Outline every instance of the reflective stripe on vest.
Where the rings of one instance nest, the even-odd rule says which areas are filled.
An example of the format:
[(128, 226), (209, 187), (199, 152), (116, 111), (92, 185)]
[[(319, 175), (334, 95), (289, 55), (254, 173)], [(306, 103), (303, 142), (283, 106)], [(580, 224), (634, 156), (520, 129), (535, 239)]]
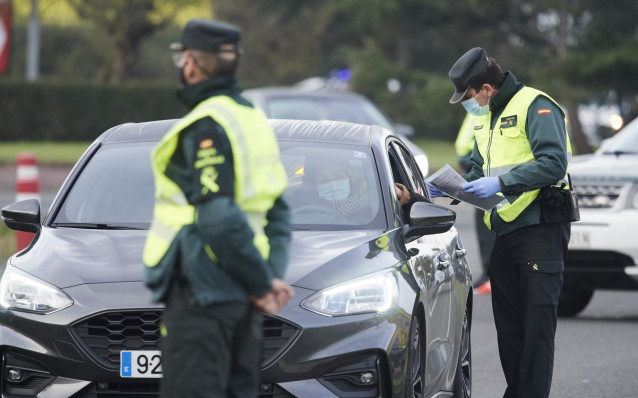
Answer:
[[(532, 102), (540, 95), (549, 99), (560, 109), (558, 103), (541, 91), (528, 87), (523, 87), (512, 98), (506, 106), (493, 129), (491, 127), (491, 113), (475, 120), (475, 136), (478, 148), (484, 161), (483, 167), (484, 175), (497, 177), (511, 171), (515, 167), (531, 162), (535, 160), (525, 129), (528, 110)], [(503, 221), (510, 222), (517, 218), (537, 197), (540, 190), (524, 192), (511, 203), (504, 201), (494, 210)], [(567, 156), (568, 164), (571, 160), (571, 144), (568, 136), (566, 136)], [(491, 229), (491, 212), (486, 212), (484, 220), (487, 226)]]
[[(144, 251), (144, 263), (150, 267), (157, 265), (166, 253), (175, 237), (184, 226), (194, 223), (197, 216), (194, 206), (190, 205), (179, 187), (164, 174), (177, 145), (180, 132), (196, 121), (209, 116), (224, 129), (229, 140), (232, 151), (235, 176), (235, 200), (246, 216), (249, 225), (254, 234), (253, 242), (263, 258), (268, 259), (270, 249), (268, 239), (264, 232), (267, 211), (271, 209), (275, 201), (285, 190), (287, 183), (286, 174), (280, 161), (278, 144), (265, 116), (261, 110), (241, 105), (226, 96), (216, 96), (202, 102), (172, 128), (163, 138), (152, 153), (152, 163), (156, 184), (154, 217), (147, 238)], [(218, 260), (208, 244), (204, 244), (204, 250), (213, 261)]]

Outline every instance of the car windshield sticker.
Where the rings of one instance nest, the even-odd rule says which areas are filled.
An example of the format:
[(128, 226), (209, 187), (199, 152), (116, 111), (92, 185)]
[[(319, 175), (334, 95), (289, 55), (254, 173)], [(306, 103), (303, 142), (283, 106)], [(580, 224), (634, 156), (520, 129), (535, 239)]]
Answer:
[(353, 152), (354, 158), (362, 159), (366, 159), (367, 156), (366, 153), (358, 151), (355, 151)]

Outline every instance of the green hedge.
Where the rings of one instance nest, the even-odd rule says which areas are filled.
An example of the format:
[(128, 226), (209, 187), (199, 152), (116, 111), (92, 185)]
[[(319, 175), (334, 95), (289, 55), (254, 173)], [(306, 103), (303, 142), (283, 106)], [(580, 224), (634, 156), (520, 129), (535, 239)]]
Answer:
[(176, 86), (164, 84), (98, 85), (94, 84), (30, 83), (24, 82), (0, 81), (0, 141), (30, 140), (67, 141), (91, 141), (112, 126), (127, 122), (141, 122), (151, 120), (176, 118), (185, 114), (187, 110), (175, 97)]

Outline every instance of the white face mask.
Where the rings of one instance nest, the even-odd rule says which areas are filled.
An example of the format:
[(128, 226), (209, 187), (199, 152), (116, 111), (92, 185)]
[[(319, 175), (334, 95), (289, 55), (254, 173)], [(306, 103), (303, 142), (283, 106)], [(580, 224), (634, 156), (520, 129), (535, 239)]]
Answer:
[(345, 200), (349, 196), (350, 190), (349, 181), (350, 180), (346, 179), (339, 180), (325, 183), (317, 186), (319, 196), (326, 200)]
[(477, 116), (481, 116), (486, 115), (490, 112), (489, 107), (489, 97), (487, 104), (482, 106), (478, 103), (476, 99), (480, 93), (482, 88), (477, 95), (473, 98), (461, 102), (461, 103), (468, 113)]

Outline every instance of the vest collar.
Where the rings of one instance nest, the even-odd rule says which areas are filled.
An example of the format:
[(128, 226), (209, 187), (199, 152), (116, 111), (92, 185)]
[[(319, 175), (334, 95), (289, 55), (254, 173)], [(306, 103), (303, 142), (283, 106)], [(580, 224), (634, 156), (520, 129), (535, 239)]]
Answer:
[(176, 94), (178, 99), (190, 109), (192, 109), (201, 102), (213, 96), (222, 95), (226, 95), (232, 97), (238, 97), (242, 91), (235, 78), (233, 77), (213, 77), (209, 79), (192, 85), (188, 85), (178, 90)]
[(524, 84), (519, 81), (511, 71), (505, 72), (506, 78), (495, 97), (492, 99), (490, 108), (493, 114), (500, 114), (511, 99), (519, 90), (525, 86)]

